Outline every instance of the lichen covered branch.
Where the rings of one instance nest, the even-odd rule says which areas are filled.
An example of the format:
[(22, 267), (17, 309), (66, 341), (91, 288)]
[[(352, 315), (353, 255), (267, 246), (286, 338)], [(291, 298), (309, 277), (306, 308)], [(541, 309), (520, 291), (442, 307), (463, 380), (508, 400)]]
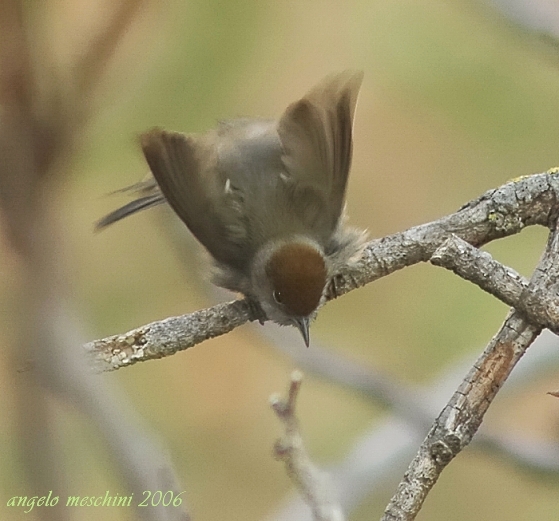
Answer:
[[(429, 223), (414, 227), (402, 232), (370, 241), (357, 261), (344, 269), (334, 278), (335, 297), (346, 293), (405, 267), (421, 262), (429, 261), (437, 249), (453, 235), (477, 247), (497, 239), (518, 233), (528, 225), (541, 225), (550, 227), (559, 211), (559, 171), (553, 170), (546, 173), (520, 178), (490, 191), (464, 206), (455, 213)], [(114, 370), (141, 361), (168, 356), (208, 339), (227, 333), (250, 320), (260, 319), (253, 306), (245, 299), (199, 311), (184, 316), (171, 318), (140, 327), (128, 333), (90, 342), (84, 346), (94, 368), (99, 371)]]

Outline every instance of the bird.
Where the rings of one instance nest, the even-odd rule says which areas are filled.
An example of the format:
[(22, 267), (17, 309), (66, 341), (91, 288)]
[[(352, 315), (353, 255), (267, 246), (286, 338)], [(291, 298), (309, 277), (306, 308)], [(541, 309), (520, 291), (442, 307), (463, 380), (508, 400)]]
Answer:
[(289, 105), (278, 119), (242, 118), (219, 122), (217, 127), (203, 134), (188, 134), (154, 128), (140, 135), (140, 144), (152, 177), (122, 190), (136, 195), (135, 199), (105, 216), (96, 223), (96, 229), (102, 229), (139, 211), (162, 204), (168, 204), (210, 255), (213, 260), (213, 281), (216, 285), (244, 295), (256, 306), (262, 317), (283, 325), (291, 325), (299, 330), (307, 347), (310, 343), (309, 325), (324, 301), (335, 276), (342, 267), (356, 259), (363, 248), (366, 232), (347, 226), (345, 214), (345, 195), (352, 160), (354, 111), (363, 77), (362, 71), (344, 71), (326, 77), (302, 97)]

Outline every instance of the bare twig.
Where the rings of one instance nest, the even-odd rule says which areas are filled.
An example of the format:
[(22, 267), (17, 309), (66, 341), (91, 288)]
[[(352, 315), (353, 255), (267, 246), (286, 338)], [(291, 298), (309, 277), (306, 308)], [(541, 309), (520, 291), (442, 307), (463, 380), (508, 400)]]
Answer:
[[(530, 324), (519, 312), (512, 310), (501, 329), (480, 357), (435, 422), (408, 469), (396, 492), (384, 513), (382, 521), (409, 521), (415, 519), (427, 495), (448, 463), (469, 443), (479, 427), (488, 408), (516, 364), (541, 331), (539, 326)], [(557, 283), (559, 268), (556, 261), (559, 248), (559, 235), (553, 230), (550, 235), (546, 251), (531, 279), (530, 286), (546, 291)]]
[(247, 299), (243, 299), (217, 305), (207, 309), (200, 310), (190, 314), (177, 317), (172, 317), (140, 327), (122, 335), (117, 335), (88, 343), (85, 348), (90, 357), (94, 369), (98, 371), (108, 371), (143, 361), (165, 357), (193, 346), (207, 339), (227, 333), (250, 320), (255, 320), (251, 306)]
[[(367, 377), (367, 368), (332, 354), (326, 346), (303, 350), (297, 347), (280, 344), (281, 351), (288, 354), (305, 374), (326, 378), (329, 383), (337, 383), (351, 390), (363, 393), (388, 407), (387, 416), (374, 422), (370, 429), (361, 434), (342, 460), (327, 469), (344, 512), (349, 514), (367, 497), (399, 478), (420, 445), (433, 422), (472, 364), (471, 355), (453, 363), (428, 385), (418, 387), (394, 380), (385, 386), (383, 375), (379, 384), (374, 371)], [(559, 450), (556, 443), (544, 443), (540, 437), (525, 439), (518, 432), (497, 432), (482, 426), (469, 446), (498, 457), (520, 469), (540, 476), (547, 474), (555, 476), (559, 473)], [(559, 364), (556, 335), (544, 331), (536, 340), (532, 348), (516, 367), (501, 392), (501, 397), (515, 395), (544, 371), (554, 372)], [(292, 493), (266, 520), (271, 521), (311, 521), (307, 506), (297, 493)], [(279, 328), (260, 328), (267, 338)], [(407, 396), (407, 404), (401, 400), (402, 395)]]
[(540, 328), (529, 325), (517, 312), (512, 312), (507, 319), (499, 332), (485, 350), (436, 420), (405, 475), (382, 518), (383, 521), (407, 521), (415, 519), (427, 495), (448, 463), (468, 444), (478, 428), (489, 405), (517, 362), (540, 332)]
[[(527, 226), (536, 224), (547, 226), (559, 210), (559, 172), (554, 170), (546, 173), (520, 178), (488, 192), (479, 198), (467, 204), (457, 212), (433, 222), (415, 227), (399, 233), (369, 242), (359, 260), (339, 273), (335, 279), (336, 297), (410, 265), (429, 260), (437, 249), (453, 234), (473, 245), (478, 246), (499, 238), (515, 234)], [(250, 320), (260, 319), (246, 299), (217, 306), (180, 317), (175, 317), (141, 327), (124, 334), (94, 341), (84, 346), (94, 368), (100, 371), (114, 370), (137, 362), (171, 355), (210, 338), (226, 333)]]
[(549, 292), (544, 288), (530, 284), (529, 280), (518, 274), (515, 270), (500, 263), (491, 257), (489, 253), (481, 251), (453, 234), (441, 247), (436, 250), (431, 259), (432, 264), (447, 268), (463, 278), (472, 282), (520, 312), (533, 324), (548, 328), (555, 333), (559, 333), (559, 308), (555, 293)]
[(277, 458), (285, 462), (288, 474), (310, 507), (315, 521), (343, 521), (345, 518), (339, 504), (333, 499), (334, 495), (328, 476), (313, 464), (305, 448), (295, 413), (295, 406), (302, 379), (302, 373), (294, 371), (291, 376), (291, 381), (286, 401), (278, 395), (273, 395), (270, 399), (271, 405), (279, 419), (283, 422), (285, 429), (284, 436), (275, 443), (274, 452)]

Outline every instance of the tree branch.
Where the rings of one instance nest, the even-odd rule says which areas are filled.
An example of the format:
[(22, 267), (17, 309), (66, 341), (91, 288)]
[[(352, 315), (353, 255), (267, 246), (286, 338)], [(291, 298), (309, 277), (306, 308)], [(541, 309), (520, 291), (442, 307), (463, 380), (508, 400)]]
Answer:
[[(368, 243), (360, 259), (350, 266), (346, 266), (334, 279), (335, 294), (328, 297), (334, 298), (407, 266), (429, 260), (438, 248), (453, 234), (472, 245), (480, 246), (493, 240), (518, 233), (525, 227), (538, 224), (549, 227), (559, 212), (559, 170), (555, 169), (545, 173), (520, 178), (487, 192), (479, 198), (462, 207), (458, 212), (427, 224), (421, 225)], [(168, 356), (211, 338), (227, 333), (246, 322), (260, 318), (247, 299), (219, 305), (187, 315), (170, 318), (143, 326), (127, 333), (93, 341), (83, 346), (95, 370), (100, 371), (110, 371), (142, 361)]]
[(523, 314), (531, 323), (547, 328), (557, 334), (559, 333), (559, 308), (555, 294), (542, 287), (531, 285), (529, 280), (519, 274), (511, 268), (504, 265), (492, 258), (490, 254), (477, 249), (453, 234), (441, 247), (436, 250), (431, 259), (432, 264), (445, 267), (461, 277), (473, 283)]
[(409, 467), (384, 513), (381, 521), (409, 521), (414, 519), (421, 508), (427, 495), (448, 463), (468, 444), (478, 428), (489, 405), (517, 362), (540, 332), (540, 328), (530, 325), (516, 312), (512, 312), (507, 319), (499, 332), (492, 340), (436, 420)]
[[(280, 348), (305, 375), (323, 378), (329, 383), (336, 383), (350, 390), (360, 392), (388, 408), (386, 417), (380, 419), (359, 435), (342, 459), (327, 469), (335, 488), (341, 507), (348, 516), (368, 497), (386, 488), (387, 483), (393, 482), (408, 464), (437, 416), (472, 364), (471, 355), (453, 362), (426, 386), (417, 386), (394, 379), (387, 385), (376, 383), (374, 373), (367, 377), (367, 367), (332, 353), (326, 345), (317, 346), (313, 343), (313, 349), (304, 349), (291, 345)], [(538, 478), (546, 476), (555, 480), (559, 471), (559, 451), (557, 443), (544, 441), (538, 436), (527, 438), (519, 431), (502, 432), (490, 427), (485, 429), (483, 424), (471, 442), (471, 448), (485, 453)], [(501, 398), (515, 396), (545, 371), (551, 374), (558, 367), (557, 338), (553, 334), (544, 332), (537, 338), (528, 354), (515, 368), (501, 392)], [(265, 520), (270, 521), (312, 521), (309, 509), (298, 494), (292, 493)], [(278, 328), (267, 328), (266, 337), (270, 331), (275, 332)], [(408, 398), (404, 403), (401, 398), (402, 393)]]
[[(520, 312), (512, 310), (498, 333), (492, 340), (438, 417), (409, 467), (382, 517), (382, 521), (410, 521), (415, 519), (427, 495), (448, 463), (469, 443), (479, 427), (488, 408), (518, 361), (541, 331), (541, 327), (529, 323)], [(547, 291), (552, 286), (556, 285), (559, 274), (559, 267), (556, 260), (559, 252), (559, 235), (552, 229), (544, 255), (533, 275), (528, 289)]]

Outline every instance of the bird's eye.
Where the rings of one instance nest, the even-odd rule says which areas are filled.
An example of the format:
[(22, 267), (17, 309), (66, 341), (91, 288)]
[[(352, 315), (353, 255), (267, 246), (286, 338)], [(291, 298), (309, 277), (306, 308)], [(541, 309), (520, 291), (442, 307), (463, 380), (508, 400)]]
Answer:
[(282, 304), (282, 293), (276, 290), (274, 291), (273, 292), (273, 297), (276, 303), (281, 304)]

